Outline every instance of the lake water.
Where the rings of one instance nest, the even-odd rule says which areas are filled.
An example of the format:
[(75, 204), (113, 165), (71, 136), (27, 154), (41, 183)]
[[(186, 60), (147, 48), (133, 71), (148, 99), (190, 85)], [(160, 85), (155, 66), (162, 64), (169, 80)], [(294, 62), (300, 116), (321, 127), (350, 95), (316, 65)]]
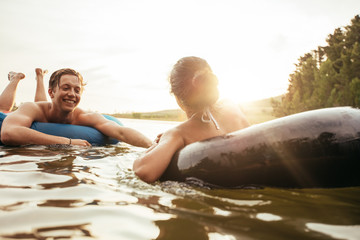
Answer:
[[(360, 187), (332, 189), (278, 189), (274, 188), (254, 189), (206, 189), (175, 182), (147, 184), (139, 180), (131, 170), (133, 161), (145, 150), (122, 143), (110, 146), (86, 148), (63, 148), (39, 146), (32, 146), (17, 148), (0, 147), (0, 239), (103, 239), (107, 240), (134, 239), (229, 239), (360, 239)], [(127, 126), (136, 128), (152, 139), (159, 133), (179, 123), (172, 122), (120, 119)]]

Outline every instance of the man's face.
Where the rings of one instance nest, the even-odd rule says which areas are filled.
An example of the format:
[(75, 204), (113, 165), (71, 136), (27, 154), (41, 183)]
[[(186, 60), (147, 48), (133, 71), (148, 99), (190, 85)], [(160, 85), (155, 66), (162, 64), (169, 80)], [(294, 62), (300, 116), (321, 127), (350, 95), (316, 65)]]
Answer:
[(50, 97), (52, 98), (53, 103), (59, 107), (59, 109), (60, 109), (67, 112), (71, 112), (77, 107), (80, 102), (82, 91), (82, 87), (79, 80), (77, 76), (66, 74), (68, 75), (64, 75), (60, 78), (58, 86), (56, 86), (54, 90), (49, 90)]

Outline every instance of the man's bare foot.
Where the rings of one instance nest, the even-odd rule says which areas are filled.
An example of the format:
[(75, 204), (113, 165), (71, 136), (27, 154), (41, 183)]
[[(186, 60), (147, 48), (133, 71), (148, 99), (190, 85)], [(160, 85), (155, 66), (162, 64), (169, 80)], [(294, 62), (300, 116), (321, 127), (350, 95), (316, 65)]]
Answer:
[(36, 74), (36, 78), (37, 82), (39, 80), (41, 80), (42, 82), (44, 75), (48, 73), (48, 70), (42, 70), (41, 68), (36, 68), (35, 70)]
[(9, 72), (8, 76), (8, 80), (10, 81), (17, 80), (17, 81), (25, 78), (25, 75), (23, 73), (19, 73), (11, 71), (12, 72)]

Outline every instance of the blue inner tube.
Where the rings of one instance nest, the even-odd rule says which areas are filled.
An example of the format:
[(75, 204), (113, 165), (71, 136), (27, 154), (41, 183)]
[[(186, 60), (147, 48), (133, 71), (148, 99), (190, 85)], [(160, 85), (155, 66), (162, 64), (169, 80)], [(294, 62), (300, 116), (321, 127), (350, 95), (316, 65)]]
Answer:
[[(107, 137), (95, 128), (85, 126), (66, 124), (54, 123), (32, 122), (31, 129), (37, 130), (37, 131), (51, 135), (60, 136), (75, 139), (80, 139), (87, 140), (90, 144), (94, 145), (98, 145), (115, 144), (119, 142), (117, 139)], [(104, 117), (117, 123), (122, 126), (123, 124), (119, 120), (114, 117), (107, 115), (103, 115)], [(1, 112), (0, 113), (0, 130), (3, 121), (7, 115)], [(2, 146), (3, 144), (1, 141), (0, 143)]]
[(259, 124), (222, 136), (190, 144), (176, 153), (166, 171), (162, 176), (160, 180), (170, 180), (195, 182), (199, 184), (207, 184), (220, 187), (242, 188), (255, 187), (307, 188), (326, 188), (360, 186), (360, 110), (349, 107), (336, 107), (316, 110), (300, 113)]

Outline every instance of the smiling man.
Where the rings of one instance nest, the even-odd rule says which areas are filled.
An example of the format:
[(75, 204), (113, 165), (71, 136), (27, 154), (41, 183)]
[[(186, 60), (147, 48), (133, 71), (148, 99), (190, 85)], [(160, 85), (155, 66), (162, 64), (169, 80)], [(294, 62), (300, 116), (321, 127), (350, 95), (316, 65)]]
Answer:
[(133, 129), (121, 126), (114, 122), (97, 113), (87, 112), (77, 107), (80, 102), (84, 86), (85, 85), (81, 74), (72, 69), (67, 68), (55, 71), (51, 76), (49, 82), (49, 87), (48, 92), (51, 98), (51, 102), (41, 101), (43, 102), (30, 102), (22, 104), (17, 110), (6, 117), (3, 122), (1, 132), (1, 140), (4, 144), (9, 145), (40, 144), (40, 145), (61, 144), (68, 144), (84, 146), (90, 146), (90, 143), (82, 139), (71, 139), (63, 137), (45, 134), (29, 128), (34, 121), (43, 122), (60, 123), (87, 126), (95, 128), (104, 134), (108, 136), (130, 144), (135, 146), (144, 147), (150, 147), (151, 141), (141, 133)]

